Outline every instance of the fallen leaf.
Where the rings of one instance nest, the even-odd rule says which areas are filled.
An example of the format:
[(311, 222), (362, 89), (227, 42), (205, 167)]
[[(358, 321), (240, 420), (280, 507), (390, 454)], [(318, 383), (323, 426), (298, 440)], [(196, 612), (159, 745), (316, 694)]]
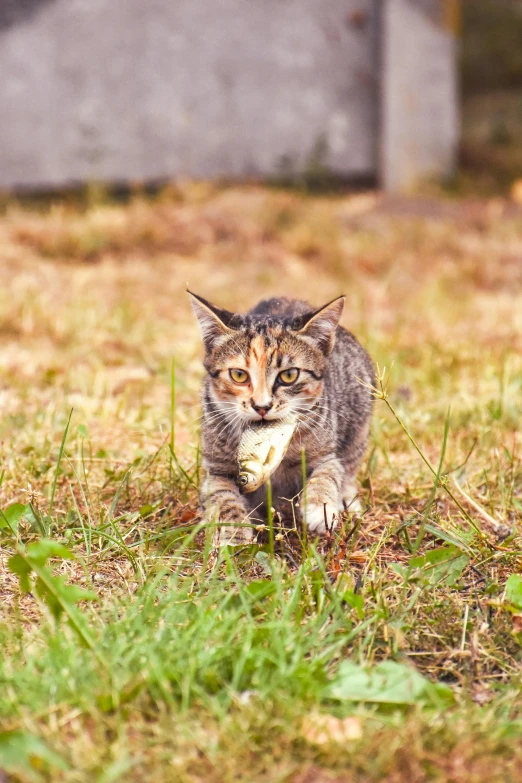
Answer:
[(362, 727), (360, 721), (355, 717), (338, 718), (329, 714), (311, 713), (303, 719), (302, 728), (302, 735), (307, 742), (318, 745), (325, 745), (331, 743), (342, 743), (357, 740), (362, 737)]
[(181, 513), (180, 522), (184, 524), (188, 523), (195, 519), (197, 515), (195, 510), (189, 507), (185, 507)]
[(487, 686), (480, 684), (476, 684), (472, 690), (472, 699), (475, 703), (480, 705), (484, 705), (490, 702), (493, 696), (490, 690)]
[(410, 665), (393, 661), (383, 661), (371, 668), (362, 667), (350, 660), (341, 661), (336, 677), (326, 688), (327, 697), (342, 701), (365, 702), (387, 704), (404, 704), (453, 702), (454, 696), (449, 686), (439, 682), (431, 682)]

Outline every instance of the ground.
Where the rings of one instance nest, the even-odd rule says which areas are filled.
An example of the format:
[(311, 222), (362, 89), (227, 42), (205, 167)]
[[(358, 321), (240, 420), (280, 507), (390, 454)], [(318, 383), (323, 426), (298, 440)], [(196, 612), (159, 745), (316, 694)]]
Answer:
[[(0, 769), (19, 781), (242, 781), (298, 783), (461, 781), (517, 781), (522, 775), (520, 524), (522, 519), (521, 414), (522, 396), (522, 211), (502, 198), (474, 201), (388, 199), (376, 192), (321, 197), (254, 186), (221, 188), (189, 182), (166, 188), (152, 198), (137, 190), (124, 204), (93, 190), (87, 200), (22, 205), (8, 200), (0, 218), (0, 510), (0, 683)], [(381, 371), (370, 444), (359, 475), (364, 514), (345, 518), (341, 531), (320, 541), (305, 540), (301, 530), (261, 531), (254, 547), (215, 555), (197, 514), (199, 472), (198, 391), (202, 376), (200, 341), (185, 291), (186, 286), (228, 309), (245, 310), (266, 295), (299, 296), (317, 306), (344, 292), (348, 300), (343, 321), (368, 349)], [(65, 584), (90, 591), (92, 601), (65, 589)]]

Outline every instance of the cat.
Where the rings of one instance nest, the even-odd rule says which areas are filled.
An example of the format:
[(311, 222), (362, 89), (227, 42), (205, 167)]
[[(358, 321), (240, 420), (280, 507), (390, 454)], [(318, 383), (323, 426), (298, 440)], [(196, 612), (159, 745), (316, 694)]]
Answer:
[[(266, 485), (248, 495), (242, 495), (237, 482), (237, 450), (242, 431), (255, 422), (295, 417), (298, 423), (284, 459), (271, 477), (272, 503), (283, 517), (297, 513), (313, 535), (329, 533), (337, 526), (341, 510), (360, 510), (355, 481), (355, 473), (367, 445), (373, 401), (372, 393), (366, 384), (375, 385), (374, 369), (370, 357), (352, 334), (339, 325), (345, 302), (343, 295), (315, 310), (304, 301), (281, 298), (263, 300), (244, 315), (224, 310), (188, 290), (194, 312), (198, 320), (205, 352), (204, 365), (207, 373), (202, 388), (202, 462), (204, 473), (201, 492), (201, 505), (208, 519), (218, 524), (216, 541), (220, 544), (248, 544), (256, 534), (253, 525), (266, 522)], [(297, 497), (303, 489), (303, 450), (306, 475), (306, 488), (302, 498)]]

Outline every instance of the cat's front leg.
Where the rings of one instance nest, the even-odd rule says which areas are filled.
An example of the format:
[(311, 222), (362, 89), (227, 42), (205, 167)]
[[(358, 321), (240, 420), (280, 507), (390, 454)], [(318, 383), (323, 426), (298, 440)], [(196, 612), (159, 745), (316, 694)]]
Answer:
[(322, 534), (335, 528), (339, 520), (340, 496), (344, 472), (341, 462), (335, 457), (325, 459), (314, 468), (308, 481), (304, 501), (303, 520), (311, 533)]
[(216, 475), (209, 472), (203, 482), (201, 490), (201, 503), (207, 520), (213, 524), (217, 524), (214, 539), (214, 546), (237, 545), (244, 545), (250, 543), (254, 536), (254, 532), (249, 522), (249, 510), (234, 481), (226, 476)]

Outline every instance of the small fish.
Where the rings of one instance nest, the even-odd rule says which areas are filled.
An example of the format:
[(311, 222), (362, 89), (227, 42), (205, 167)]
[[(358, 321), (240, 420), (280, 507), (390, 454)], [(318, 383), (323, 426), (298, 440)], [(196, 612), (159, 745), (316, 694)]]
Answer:
[(275, 420), (251, 425), (244, 432), (240, 440), (238, 451), (238, 464), (239, 468), (238, 483), (243, 493), (251, 493), (260, 487), (273, 473), (280, 464), (284, 457), (289, 444), (296, 428), (297, 422), (293, 421), (279, 421)]

